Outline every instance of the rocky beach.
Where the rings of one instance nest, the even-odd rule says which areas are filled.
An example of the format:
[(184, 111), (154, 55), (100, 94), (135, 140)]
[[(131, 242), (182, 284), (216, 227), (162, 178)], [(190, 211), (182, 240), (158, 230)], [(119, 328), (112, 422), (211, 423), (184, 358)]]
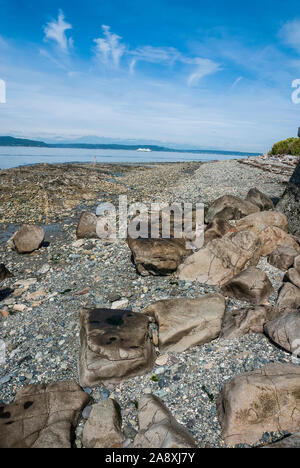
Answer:
[[(266, 162), (263, 158), (202, 163), (145, 164), (141, 165), (69, 164), (39, 165), (0, 170), (0, 259), (5, 268), (0, 293), (0, 337), (6, 348), (6, 359), (0, 366), (0, 446), (34, 445), (39, 436), (10, 438), (2, 425), (8, 421), (14, 426), (15, 397), (21, 390), (25, 399), (27, 386), (43, 385), (43, 392), (59, 382), (71, 381), (82, 386), (83, 391), (74, 404), (77, 416), (72, 422), (74, 432), (72, 438), (61, 444), (76, 447), (146, 447), (154, 437), (150, 426), (144, 422), (151, 413), (161, 412), (172, 446), (208, 448), (232, 446), (260, 447), (272, 444), (300, 431), (300, 366), (290, 342), (293, 330), (299, 330), (300, 287), (299, 278), (300, 239), (297, 232), (289, 230), (287, 217), (275, 208), (286, 191), (298, 158), (288, 157)], [(122, 239), (104, 240), (75, 235), (82, 212), (94, 213), (100, 201), (118, 204), (119, 195), (126, 195), (129, 202), (204, 203), (206, 210), (206, 244), (200, 251), (180, 257), (174, 268), (169, 266), (170, 251), (161, 250), (159, 261), (165, 264), (161, 269), (145, 250), (141, 259), (138, 242), (132, 245)], [(108, 365), (107, 375), (97, 376), (98, 366), (90, 366), (97, 383), (89, 385), (86, 375), (82, 378), (82, 366), (90, 367), (87, 355), (83, 358), (83, 343), (97, 355), (97, 345), (104, 351), (98, 319), (84, 316), (82, 310), (127, 311), (141, 336), (141, 341), (130, 348), (143, 347), (144, 367), (136, 372), (132, 369), (119, 378)], [(24, 253), (17, 243), (17, 238), (7, 243), (23, 224), (39, 226), (45, 234), (33, 252)], [(256, 413), (240, 416), (245, 410), (245, 402), (239, 393), (246, 394)], [(113, 435), (105, 440), (96, 437), (93, 427)], [(277, 406), (263, 397), (276, 391)], [(69, 386), (68, 391), (75, 395), (81, 389)], [(279, 320), (287, 316), (291, 327)], [(209, 275), (203, 266), (210, 261)], [(262, 395), (252, 388), (261, 385)], [(149, 343), (143, 343), (145, 332), (149, 338)], [(157, 447), (169, 447), (159, 440)], [(129, 353), (125, 361), (134, 360)]]

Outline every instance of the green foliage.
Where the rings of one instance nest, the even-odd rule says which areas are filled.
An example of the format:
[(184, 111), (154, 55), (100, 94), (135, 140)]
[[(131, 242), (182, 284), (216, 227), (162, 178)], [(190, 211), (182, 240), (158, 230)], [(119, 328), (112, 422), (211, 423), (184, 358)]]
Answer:
[(298, 156), (300, 155), (300, 138), (289, 138), (287, 139), (279, 142), (274, 145), (270, 153), (272, 155), (277, 155), (282, 154)]

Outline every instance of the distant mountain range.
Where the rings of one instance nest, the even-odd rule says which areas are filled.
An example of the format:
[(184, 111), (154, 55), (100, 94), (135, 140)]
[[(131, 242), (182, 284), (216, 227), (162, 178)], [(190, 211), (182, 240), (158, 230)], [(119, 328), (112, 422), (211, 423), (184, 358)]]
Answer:
[(148, 144), (120, 144), (110, 143), (106, 144), (77, 142), (78, 143), (46, 143), (42, 141), (38, 141), (27, 139), (16, 138), (9, 136), (0, 136), (0, 146), (9, 147), (30, 147), (53, 148), (62, 148), (85, 149), (95, 149), (118, 150), (136, 150), (140, 148), (148, 148), (152, 151), (177, 152), (204, 154), (214, 154), (243, 155), (255, 156), (260, 155), (257, 153), (249, 153), (233, 151), (208, 150), (186, 149), (178, 149)]

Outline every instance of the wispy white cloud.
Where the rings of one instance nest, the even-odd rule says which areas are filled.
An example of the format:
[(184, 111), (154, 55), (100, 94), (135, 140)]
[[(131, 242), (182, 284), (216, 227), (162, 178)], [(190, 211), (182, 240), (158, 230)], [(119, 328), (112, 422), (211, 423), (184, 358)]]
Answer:
[(159, 64), (170, 67), (177, 63), (193, 67), (193, 71), (189, 74), (187, 82), (188, 86), (197, 86), (200, 80), (205, 76), (216, 72), (221, 69), (218, 63), (206, 58), (193, 57), (183, 54), (177, 49), (173, 47), (158, 47), (148, 46), (139, 47), (135, 49), (131, 49), (122, 42), (122, 37), (112, 33), (109, 26), (102, 25), (103, 37), (93, 40), (96, 44), (96, 55), (101, 61), (105, 65), (111, 68), (120, 68), (122, 58), (126, 59), (126, 67), (129, 67), (130, 74), (133, 75), (139, 62), (145, 62), (155, 64)]
[(237, 78), (233, 83), (231, 87), (232, 89), (236, 87), (238, 84), (243, 78), (242, 76), (241, 76)]
[(193, 71), (190, 75), (188, 79), (188, 86), (192, 87), (193, 86), (197, 86), (202, 78), (207, 75), (213, 74), (221, 70), (221, 69), (220, 65), (212, 60), (208, 59), (198, 58), (196, 58), (186, 63), (192, 63), (196, 65), (197, 66), (196, 71)]
[(294, 20), (287, 22), (282, 28), (280, 32), (280, 35), (284, 42), (288, 45), (300, 52), (300, 19), (294, 19)]
[(111, 65), (115, 68), (119, 68), (120, 61), (126, 50), (126, 46), (121, 42), (122, 38), (116, 34), (112, 33), (109, 26), (103, 25), (102, 27), (103, 33), (103, 37), (95, 39), (93, 40), (96, 44), (96, 49), (95, 47), (97, 57), (106, 65)]
[(62, 11), (60, 10), (58, 15), (58, 19), (48, 23), (44, 28), (45, 37), (45, 41), (54, 41), (61, 51), (65, 53), (69, 52), (73, 46), (73, 39), (67, 37), (66, 31), (71, 30), (73, 26), (65, 21), (65, 17)]

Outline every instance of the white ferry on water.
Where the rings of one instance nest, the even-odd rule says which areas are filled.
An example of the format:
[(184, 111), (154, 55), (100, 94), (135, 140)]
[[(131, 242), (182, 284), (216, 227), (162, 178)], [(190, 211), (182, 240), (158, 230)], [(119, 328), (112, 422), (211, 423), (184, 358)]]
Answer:
[(137, 149), (137, 152), (152, 152), (152, 150), (148, 148), (141, 148)]

